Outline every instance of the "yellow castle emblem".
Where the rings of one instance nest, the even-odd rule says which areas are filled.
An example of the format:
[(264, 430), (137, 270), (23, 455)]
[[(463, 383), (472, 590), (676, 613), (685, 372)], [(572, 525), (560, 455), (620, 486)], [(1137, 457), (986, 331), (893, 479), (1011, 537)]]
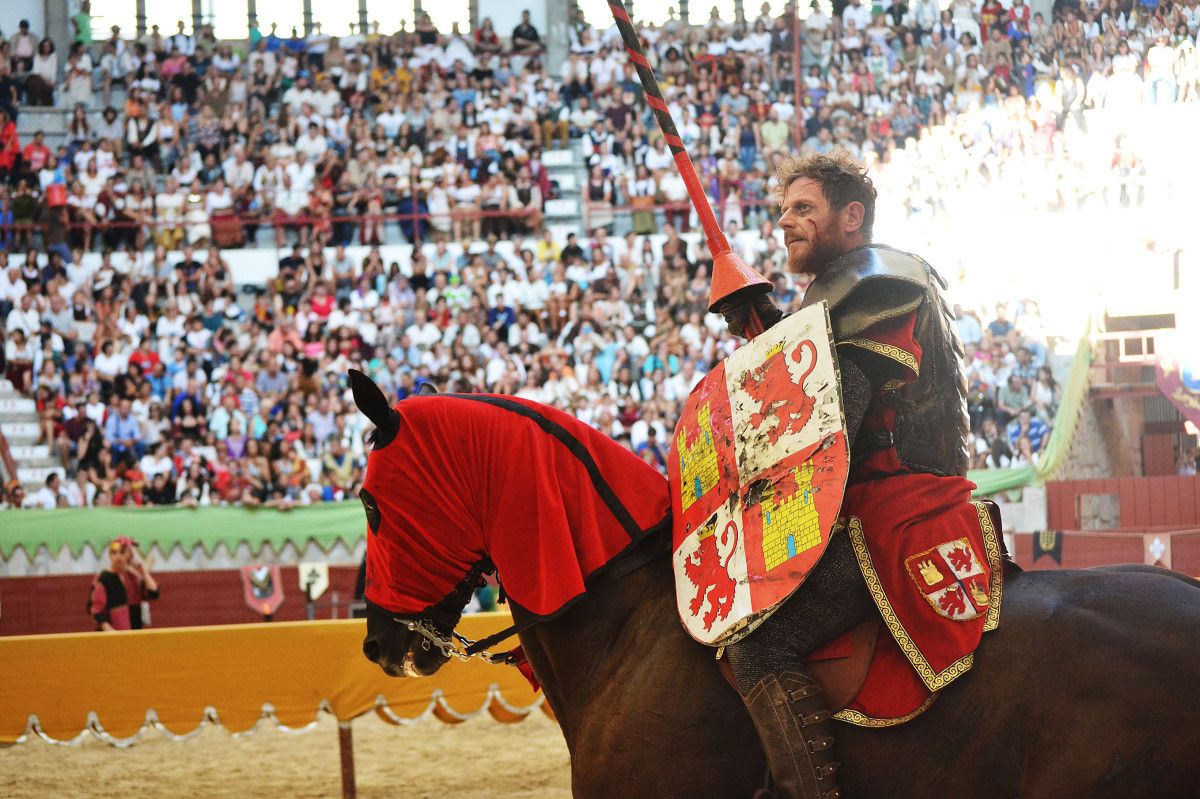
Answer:
[(786, 478), (776, 483), (762, 499), (763, 536), (762, 540), (765, 568), (769, 571), (801, 553), (820, 545), (822, 540), (819, 519), (812, 484), (814, 470), (812, 463), (806, 462), (792, 470), (791, 479)]
[(918, 564), (919, 571), (926, 584), (931, 587), (936, 585), (944, 579), (942, 573), (932, 561), (927, 559)]
[(712, 431), (710, 405), (706, 403), (698, 410), (695, 428), (689, 431), (681, 429), (677, 432), (676, 447), (679, 457), (681, 508), (686, 510), (717, 485), (720, 475), (719, 465)]

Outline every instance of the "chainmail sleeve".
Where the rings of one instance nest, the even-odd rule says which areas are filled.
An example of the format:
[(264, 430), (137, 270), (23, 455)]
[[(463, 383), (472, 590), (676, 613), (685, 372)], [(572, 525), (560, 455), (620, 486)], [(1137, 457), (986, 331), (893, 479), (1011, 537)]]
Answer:
[(847, 440), (852, 458), (855, 452), (855, 446), (858, 434), (876, 391), (866, 369), (860, 362), (861, 355), (851, 348), (843, 348), (839, 353), (839, 360), (843, 405), (846, 427)]

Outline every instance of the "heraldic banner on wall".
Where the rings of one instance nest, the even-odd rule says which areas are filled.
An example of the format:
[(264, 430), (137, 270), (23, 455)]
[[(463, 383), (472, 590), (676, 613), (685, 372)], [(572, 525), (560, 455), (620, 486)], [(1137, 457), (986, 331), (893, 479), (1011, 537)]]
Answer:
[(841, 505), (848, 471), (848, 453), (838, 374), (825, 302), (789, 316), (718, 364), (690, 393), (672, 441), (668, 466), (673, 508), (673, 553), (678, 610), (686, 628), (697, 641), (715, 646), (731, 643), (750, 632), (802, 583), (826, 547)]
[[(1175, 406), (1182, 416), (1196, 426), (1200, 426), (1200, 358), (1193, 345), (1196, 340), (1178, 331), (1175, 339), (1160, 347), (1156, 365), (1156, 382), (1159, 389)], [(1190, 345), (1180, 346), (1184, 341), (1188, 341)]]

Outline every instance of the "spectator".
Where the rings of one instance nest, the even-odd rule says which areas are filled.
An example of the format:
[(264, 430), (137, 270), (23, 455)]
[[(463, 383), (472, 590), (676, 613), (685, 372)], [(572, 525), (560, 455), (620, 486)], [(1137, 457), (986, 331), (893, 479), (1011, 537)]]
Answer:
[(1061, 392), (1050, 368), (1046, 366), (1042, 366), (1037, 369), (1036, 378), (1031, 387), (1031, 400), (1034, 411), (1038, 417), (1044, 421), (1050, 421), (1055, 418), (1059, 403)]
[(1010, 444), (1015, 450), (1019, 450), (1019, 442), (1025, 441), (1029, 449), (1025, 456), (1028, 463), (1030, 455), (1040, 454), (1045, 438), (1049, 431), (1048, 425), (1037, 417), (1032, 415), (1029, 410), (1022, 410), (1013, 421), (1008, 424), (1007, 433)]
[[(612, 33), (581, 32), (566, 63), (547, 72), (527, 14), (507, 47), (489, 27), (444, 37), (424, 14), (411, 34), (257, 38), (246, 60), (185, 30), (133, 44), (116, 35), (103, 43), (99, 76), (113, 86), (124, 68), (128, 102), (101, 117), (75, 106), (64, 152), (27, 146), (8, 201), (16, 221), (19, 199), (39, 225), (23, 243), (40, 248), (31, 258), (14, 251), (15, 279), (0, 267), (6, 348), (24, 334), (28, 367), (13, 370), (52, 414), (61, 405), (72, 503), (261, 503), (277, 507), (346, 495), (362, 475), (362, 431), (340, 377), (350, 365), (366, 368), (398, 398), (429, 381), (461, 391), (498, 390), (547, 400), (640, 447), (652, 422), (661, 448), (690, 387), (736, 343), (706, 313), (710, 261), (694, 239), (687, 189), (641, 98), (636, 75)], [(1070, 194), (1074, 163), (1054, 153), (1062, 136), (1056, 78), (1068, 45), (1035, 16), (1029, 41), (981, 24), (981, 12), (963, 1), (939, 21), (935, 5), (909, 0), (871, 9), (854, 3), (832, 20), (819, 11), (808, 17), (800, 56), (808, 77), (792, 87), (790, 18), (690, 31), (677, 19), (643, 32), (700, 180), (746, 260), (783, 271), (780, 243), (751, 232), (770, 212), (769, 175), (799, 126), (816, 150), (843, 145), (871, 160), (874, 178), (914, 186), (899, 214), (923, 222), (946, 213), (942, 199), (984, 180), (1010, 188), (1024, 158), (1039, 158), (1031, 172), (1066, 170), (1054, 189)], [(979, 437), (1011, 375), (1034, 375), (1045, 338), (1023, 309), (1012, 324), (964, 292), (957, 325), (968, 346), (973, 429)], [(541, 212), (556, 192), (541, 151), (580, 139), (590, 166), (579, 191), (589, 212), (588, 241), (560, 240)], [(259, 226), (275, 222), (276, 244), (304, 243), (280, 260), (277, 275), (242, 286), (221, 254), (176, 253), (184, 245), (238, 244), (209, 221), (229, 213), (254, 247)], [(1135, 143), (1123, 140), (1114, 172), (1132, 205), (1149, 168)], [(68, 78), (59, 96), (91, 96), (91, 54), (76, 50), (74, 95)], [(779, 275), (776, 295), (794, 309), (806, 282)], [(123, 424), (122, 401), (139, 428), (136, 443), (108, 429)], [(1049, 410), (1040, 395), (1022, 402), (1039, 415)], [(1035, 192), (1022, 185), (1010, 194), (1030, 203)], [(1005, 97), (1009, 80), (1022, 82), (1016, 97)], [(1143, 85), (1135, 62), (1128, 86)]]
[(522, 10), (520, 23), (514, 29), (511, 36), (511, 44), (513, 53), (517, 55), (534, 56), (540, 53), (542, 49), (542, 43), (540, 35), (536, 27), (531, 24), (529, 10)]
[(1029, 410), (1031, 404), (1029, 390), (1023, 378), (1016, 374), (1011, 374), (1004, 385), (998, 389), (996, 399), (996, 410), (997, 422), (1002, 426), (1006, 425), (1021, 412)]
[(109, 568), (101, 571), (93, 581), (89, 603), (89, 609), (98, 631), (140, 630), (149, 623), (142, 614), (142, 602), (156, 600), (160, 594), (159, 584), (138, 550), (136, 542), (124, 535), (113, 540), (107, 548), (110, 561)]
[(32, 506), (41, 509), (52, 510), (68, 506), (67, 500), (62, 490), (62, 481), (58, 473), (54, 472), (47, 476), (44, 486), (38, 490), (32, 501)]
[(21, 509), (27, 507), (25, 492), (19, 481), (14, 479), (9, 481), (5, 487), (3, 509)]
[(25, 81), (25, 89), (27, 101), (30, 106), (54, 106), (54, 95), (58, 82), (58, 58), (53, 41), (47, 37), (41, 40), (31, 61)]

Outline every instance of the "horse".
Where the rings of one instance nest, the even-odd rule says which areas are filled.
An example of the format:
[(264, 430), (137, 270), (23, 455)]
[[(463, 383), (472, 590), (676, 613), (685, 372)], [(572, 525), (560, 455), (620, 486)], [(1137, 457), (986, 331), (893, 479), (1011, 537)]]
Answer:
[[(922, 797), (939, 794), (1024, 799), (1195, 797), (1200, 780), (1200, 669), (1200, 583), (1177, 573), (1147, 566), (1024, 572), (1006, 563), (1001, 626), (983, 638), (970, 671), (941, 692), (925, 712), (904, 724), (875, 730), (843, 724), (835, 728), (840, 781), (844, 797)], [(757, 736), (741, 700), (722, 675), (712, 649), (689, 638), (678, 617), (668, 530), (657, 530), (631, 549), (640, 565), (546, 620), (516, 605), (512, 611), (521, 647), (560, 725), (570, 753), (573, 794), (578, 797), (751, 797), (763, 787), (766, 765)], [(424, 613), (396, 614), (368, 602), (363, 654), (392, 676), (428, 676), (450, 659), (449, 649), (430, 642), (448, 638), (479, 571), (473, 570), (446, 596), (428, 596)], [(387, 413), (362, 402), (356, 388), (355, 401), (378, 426)], [(374, 530), (380, 513), (372, 497), (363, 498)], [(490, 552), (482, 551), (478, 562), (490, 564)], [(521, 577), (500, 572), (500, 582)]]

